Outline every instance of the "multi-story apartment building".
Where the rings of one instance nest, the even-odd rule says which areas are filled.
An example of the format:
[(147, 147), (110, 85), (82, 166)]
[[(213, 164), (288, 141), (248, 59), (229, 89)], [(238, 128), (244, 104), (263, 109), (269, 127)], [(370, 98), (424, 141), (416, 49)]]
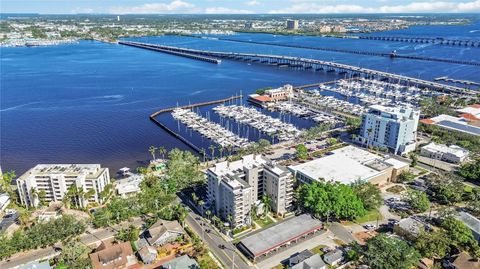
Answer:
[(286, 25), (287, 29), (294, 30), (298, 29), (299, 27), (299, 20), (287, 20)]
[(101, 198), (98, 194), (103, 191), (106, 185), (110, 183), (109, 168), (103, 168), (98, 164), (39, 164), (26, 172), (16, 180), (19, 196), (22, 204), (29, 206), (37, 206), (39, 202), (39, 194), (43, 192), (45, 196), (43, 198), (45, 202), (62, 201), (71, 186), (75, 185), (79, 193), (92, 193), (94, 194), (86, 198), (78, 194), (81, 206), (85, 206), (90, 202), (101, 202)]
[(396, 108), (379, 105), (373, 105), (369, 107), (369, 111), (363, 115), (359, 139), (363, 143), (370, 146), (385, 147), (396, 154), (403, 154), (415, 150), (416, 136), (420, 112), (419, 111), (409, 107)]
[(267, 159), (259, 155), (248, 155), (237, 161), (231, 162), (222, 162), (207, 170), (208, 182), (208, 203), (212, 208), (214, 213), (224, 220), (228, 220), (230, 215), (233, 226), (241, 226), (252, 223), (250, 217), (252, 208), (265, 194), (270, 197), (272, 210), (277, 214), (285, 214), (290, 208), (292, 204), (293, 190), (293, 176), (285, 167), (279, 166)]

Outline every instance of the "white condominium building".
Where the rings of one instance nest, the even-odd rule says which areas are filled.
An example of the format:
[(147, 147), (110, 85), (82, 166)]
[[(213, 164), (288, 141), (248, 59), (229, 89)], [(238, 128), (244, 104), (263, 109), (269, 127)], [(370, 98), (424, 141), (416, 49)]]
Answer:
[(265, 195), (270, 196), (272, 210), (278, 214), (284, 214), (291, 208), (293, 193), (293, 179), (292, 175), (286, 168), (276, 165), (269, 160), (259, 155), (248, 155), (237, 161), (231, 162), (222, 162), (207, 170), (208, 182), (208, 202), (213, 208), (214, 213), (224, 220), (228, 220), (228, 216), (231, 216), (231, 221), (234, 227), (246, 225), (251, 223), (250, 214), (253, 205)]
[(437, 144), (431, 141), (431, 143), (421, 148), (421, 155), (430, 158), (448, 162), (453, 163), (461, 163), (467, 158), (469, 154), (468, 150), (458, 146), (452, 145), (448, 146), (444, 144)]
[(80, 202), (82, 206), (86, 206), (90, 202), (101, 202), (101, 198), (99, 197), (99, 193), (104, 190), (105, 186), (110, 183), (109, 168), (103, 168), (98, 164), (39, 164), (26, 172), (16, 180), (19, 196), (22, 204), (29, 206), (37, 206), (39, 202), (39, 195), (42, 191), (46, 194), (43, 198), (45, 202), (57, 201), (61, 201), (71, 186), (75, 185), (79, 193), (86, 193), (93, 189), (93, 195), (89, 197), (80, 198)]
[(363, 115), (359, 140), (365, 144), (380, 147), (385, 147), (396, 154), (403, 154), (415, 150), (416, 140), (416, 135), (420, 112), (412, 108), (406, 107), (398, 108), (382, 106), (383, 105), (373, 105), (369, 107), (369, 111)]

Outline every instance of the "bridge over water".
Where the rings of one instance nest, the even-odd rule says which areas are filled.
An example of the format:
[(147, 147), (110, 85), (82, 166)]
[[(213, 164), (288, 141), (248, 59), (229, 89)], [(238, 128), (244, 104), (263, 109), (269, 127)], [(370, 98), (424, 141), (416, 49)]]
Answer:
[(468, 40), (446, 39), (438, 37), (437, 38), (421, 37), (413, 37), (391, 36), (358, 36), (359, 39), (377, 40), (386, 41), (406, 42), (415, 43), (429, 43), (443, 45), (465, 46), (470, 47), (480, 47), (480, 40)]
[(376, 70), (339, 63), (307, 58), (296, 57), (276, 55), (243, 53), (225, 52), (211, 51), (191, 49), (169, 46), (128, 41), (119, 41), (120, 44), (149, 49), (158, 48), (162, 51), (170, 51), (182, 53), (190, 55), (199, 55), (212, 58), (218, 58), (273, 65), (280, 67), (286, 67), (304, 70), (322, 71), (329, 72), (336, 72), (340, 74), (348, 74), (353, 77), (357, 76), (361, 76), (398, 83), (416, 85), (444, 92), (462, 94), (469, 94), (471, 95), (479, 93), (468, 89), (439, 83)]

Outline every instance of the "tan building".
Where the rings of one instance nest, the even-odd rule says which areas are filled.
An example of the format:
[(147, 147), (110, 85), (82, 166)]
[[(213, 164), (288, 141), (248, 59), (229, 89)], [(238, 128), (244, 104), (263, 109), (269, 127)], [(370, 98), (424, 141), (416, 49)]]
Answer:
[(269, 97), (271, 100), (272, 101), (279, 101), (288, 100), (288, 99), (293, 93), (293, 86), (289, 84), (287, 84), (283, 86), (275, 89), (266, 90), (265, 93), (265, 95)]
[(133, 252), (130, 242), (124, 242), (122, 243), (108, 246), (103, 243), (97, 248), (96, 252), (90, 254), (90, 258), (92, 262), (93, 269), (114, 269), (127, 268), (132, 265), (137, 264), (137, 261)]
[(381, 186), (390, 182), (394, 182), (400, 173), (408, 168), (408, 164), (392, 158), (385, 158), (354, 146), (348, 146), (332, 151), (331, 154), (305, 163), (289, 167), (299, 181), (305, 183), (310, 183), (314, 181), (339, 182), (348, 185), (358, 180), (363, 181), (367, 181), (375, 185)]
[(207, 170), (208, 182), (208, 204), (214, 213), (224, 220), (231, 216), (233, 226), (241, 226), (251, 224), (250, 213), (252, 208), (261, 199), (263, 195), (268, 195), (272, 201), (272, 210), (277, 214), (284, 214), (290, 209), (293, 193), (293, 178), (290, 172), (286, 168), (279, 166), (262, 156), (258, 155), (247, 155), (240, 160), (232, 162), (222, 162)]

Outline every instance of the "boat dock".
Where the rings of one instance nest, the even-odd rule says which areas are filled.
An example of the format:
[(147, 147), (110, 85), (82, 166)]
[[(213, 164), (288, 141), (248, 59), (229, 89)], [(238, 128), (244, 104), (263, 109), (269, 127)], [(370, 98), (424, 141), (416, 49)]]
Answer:
[(169, 49), (164, 49), (158, 46), (147, 44), (137, 42), (123, 41), (119, 41), (118, 44), (120, 44), (135, 47), (152, 50), (174, 55), (189, 58), (191, 59), (203, 61), (216, 64), (220, 64), (221, 60), (215, 58), (202, 56), (194, 54), (184, 52), (168, 50)]
[[(474, 95), (478, 92), (469, 89), (420, 79), (371, 69), (333, 62), (306, 58), (286, 56), (263, 54), (240, 53), (211, 51), (191, 49), (151, 44), (146, 44), (150, 47), (160, 48), (165, 50), (209, 57), (213, 57), (234, 60), (278, 66), (287, 66), (291, 68), (316, 71), (322, 70), (328, 72), (335, 72), (353, 77), (358, 77), (362, 76), (368, 78), (404, 84), (415, 85), (441, 92)], [(138, 45), (144, 43), (136, 43)]]
[(472, 81), (467, 80), (455, 79), (450, 78), (447, 76), (443, 76), (433, 79), (436, 81), (443, 81), (447, 82), (463, 84), (469, 86), (480, 86), (480, 83)]
[(193, 104), (186, 105), (177, 107), (173, 107), (162, 109), (153, 113), (149, 116), (150, 120), (170, 134), (178, 139), (184, 143), (192, 149), (198, 153), (202, 150), (187, 139), (182, 136), (176, 132), (172, 130), (164, 124), (155, 118), (163, 113), (172, 112), (177, 109), (190, 109), (198, 107), (216, 104), (223, 103), (239, 99), (244, 97), (241, 95), (237, 95), (231, 97), (222, 99)]

